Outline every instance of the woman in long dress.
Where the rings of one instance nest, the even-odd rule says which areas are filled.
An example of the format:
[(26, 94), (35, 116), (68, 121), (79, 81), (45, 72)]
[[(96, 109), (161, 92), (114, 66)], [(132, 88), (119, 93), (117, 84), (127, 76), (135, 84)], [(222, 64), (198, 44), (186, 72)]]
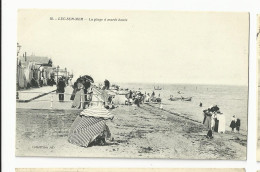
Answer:
[(225, 133), (225, 115), (219, 111), (217, 111), (217, 113), (216, 117), (218, 121), (218, 133)]
[(84, 91), (84, 87), (82, 83), (83, 82), (77, 82), (77, 88), (74, 100), (72, 104), (72, 108), (82, 108), (81, 106), (84, 104), (85, 100)]
[(207, 136), (208, 138), (212, 138), (212, 114), (213, 116), (212, 112), (209, 111), (209, 109), (207, 110), (202, 111), (204, 112), (204, 118), (203, 123), (206, 128), (208, 131)]

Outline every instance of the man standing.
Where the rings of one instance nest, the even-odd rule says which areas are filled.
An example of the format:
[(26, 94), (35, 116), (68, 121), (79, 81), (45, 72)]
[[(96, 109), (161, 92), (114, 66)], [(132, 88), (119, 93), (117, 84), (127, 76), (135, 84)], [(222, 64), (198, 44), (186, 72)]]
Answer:
[(59, 94), (59, 101), (64, 101), (64, 94), (66, 85), (64, 79), (62, 78), (60, 78), (57, 85), (57, 91)]

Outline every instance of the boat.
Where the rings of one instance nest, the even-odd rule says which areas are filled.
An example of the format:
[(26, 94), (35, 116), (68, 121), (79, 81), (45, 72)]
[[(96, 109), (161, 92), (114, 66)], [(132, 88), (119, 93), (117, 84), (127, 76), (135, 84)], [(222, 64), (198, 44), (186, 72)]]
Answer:
[(177, 101), (182, 99), (178, 97), (177, 97), (172, 97), (168, 100), (173, 101)]
[(192, 99), (192, 97), (186, 97), (188, 98), (182, 97), (181, 100), (184, 101), (191, 101)]
[(169, 100), (172, 101), (179, 101), (177, 100), (186, 101), (191, 101), (192, 99), (192, 97), (170, 97)]
[(153, 90), (161, 90), (163, 89), (158, 86), (153, 88), (155, 89)]

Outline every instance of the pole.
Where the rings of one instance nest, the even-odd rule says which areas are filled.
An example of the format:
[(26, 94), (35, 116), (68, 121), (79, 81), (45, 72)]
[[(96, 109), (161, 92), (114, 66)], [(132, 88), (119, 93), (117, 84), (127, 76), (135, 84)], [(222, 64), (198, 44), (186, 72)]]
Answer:
[(51, 92), (51, 101), (50, 108), (53, 109), (53, 94)]
[(80, 106), (83, 110), (83, 105), (82, 94), (80, 96)]
[(58, 84), (58, 72), (59, 68), (57, 68), (57, 79), (56, 84)]

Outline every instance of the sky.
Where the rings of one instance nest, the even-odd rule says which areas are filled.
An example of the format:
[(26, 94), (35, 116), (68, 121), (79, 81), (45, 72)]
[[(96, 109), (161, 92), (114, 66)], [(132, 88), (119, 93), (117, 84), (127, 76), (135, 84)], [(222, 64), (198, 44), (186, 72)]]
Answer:
[[(75, 79), (80, 75), (91, 75), (95, 81), (101, 82), (107, 79), (115, 83), (126, 82), (165, 83), (210, 84), (227, 85), (248, 85), (248, 47), (249, 25), (249, 13), (209, 12), (187, 12), (165, 11), (111, 11), (79, 10), (19, 10), (18, 13), (17, 42), (22, 45), (21, 54), (26, 51), (28, 55), (34, 54), (41, 56), (48, 56), (52, 58), (54, 65), (58, 65), (62, 68), (66, 67), (74, 73)], [(60, 17), (83, 17), (84, 21), (59, 20), (50, 20), (50, 16), (56, 19)], [(104, 21), (106, 19), (127, 19), (127, 21)], [(89, 18), (94, 19), (103, 19), (103, 21), (90, 21)]]

